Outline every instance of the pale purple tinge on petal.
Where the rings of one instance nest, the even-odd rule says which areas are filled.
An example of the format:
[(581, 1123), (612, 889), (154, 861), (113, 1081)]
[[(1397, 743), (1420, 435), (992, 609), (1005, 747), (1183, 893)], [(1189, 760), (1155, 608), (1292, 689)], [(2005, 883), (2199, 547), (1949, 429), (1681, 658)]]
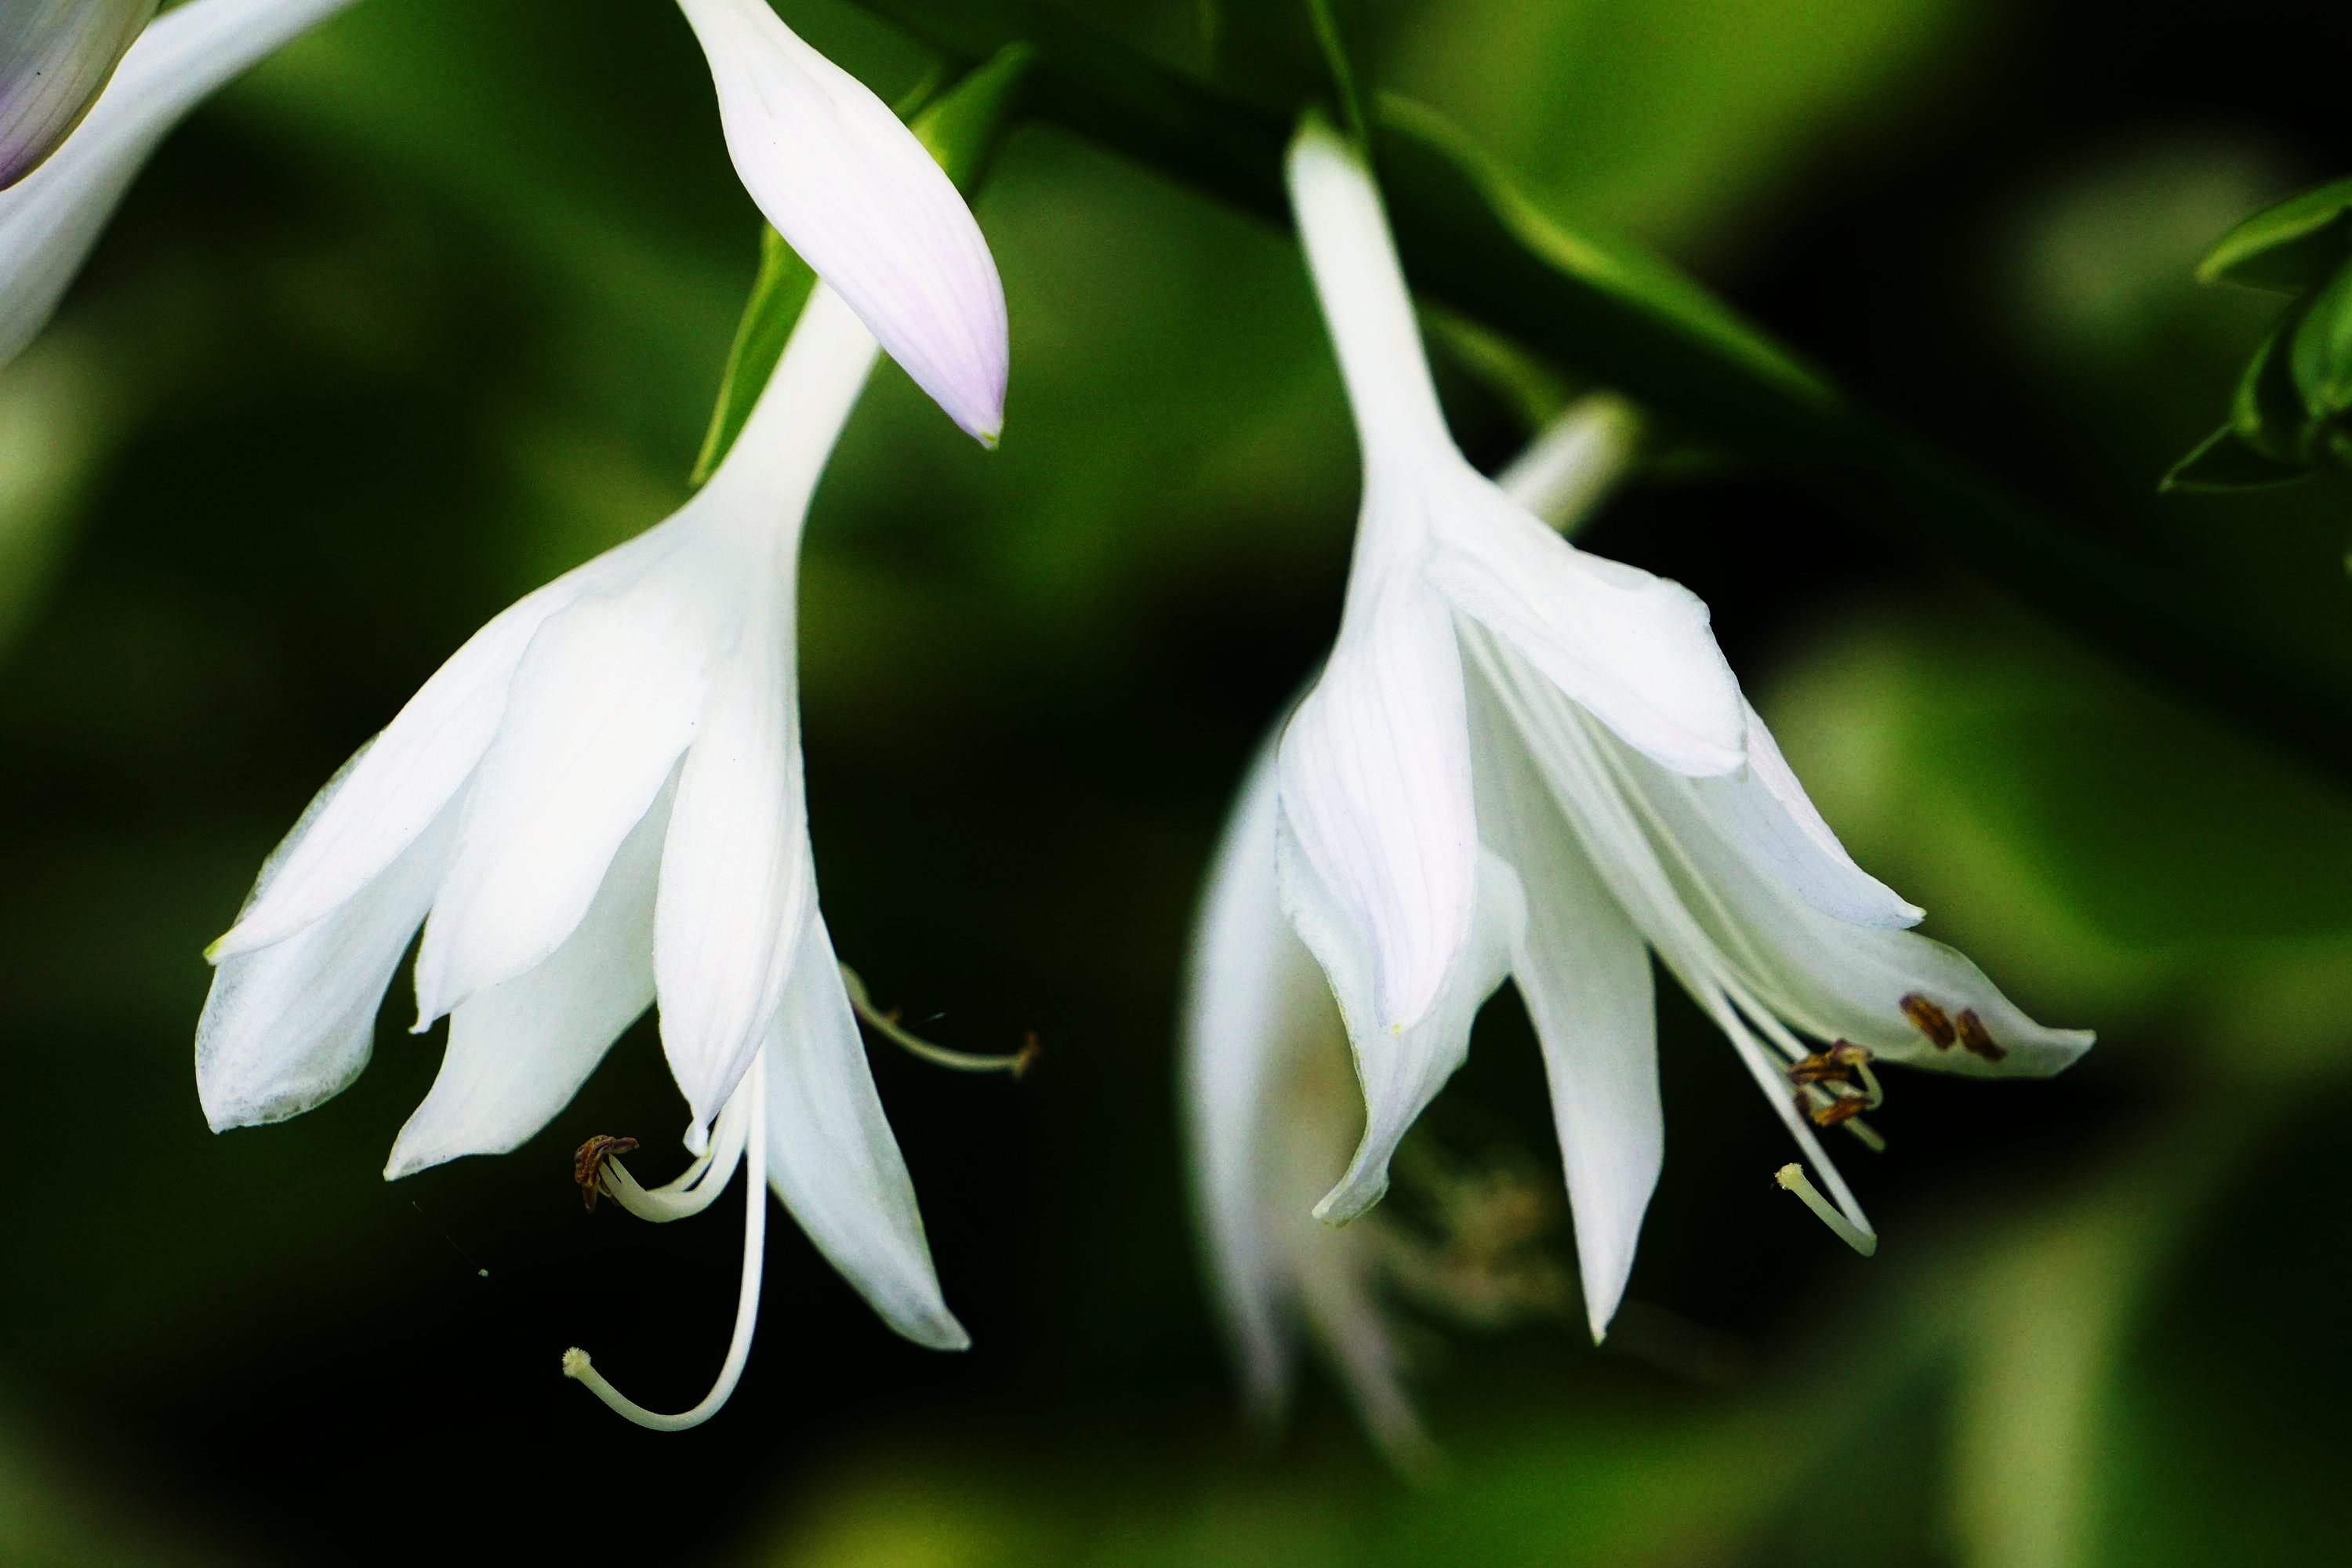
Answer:
[(15, 358), (46, 324), (119, 202), (157, 143), (195, 103), (268, 53), (352, 0), (191, 0), (150, 24), (124, 55), (107, 86), (79, 125), (43, 163), (0, 193), (0, 365)]
[[(328, 914), (282, 941), (219, 961), (195, 1037), (199, 1099), (214, 1131), (280, 1121), (313, 1108), (347, 1088), (370, 1059), (377, 1014), (383, 994), (429, 904), (455, 840), (457, 808), (451, 805), (375, 879)], [(323, 789), (305, 821), (330, 804), (349, 771)], [(257, 892), (268, 887), (273, 867), (266, 864)]]
[(1511, 970), (1542, 1049), (1570, 1205), (1589, 1326), (1597, 1343), (1621, 1302), (1635, 1256), (1641, 1225), (1663, 1164), (1664, 1120), (1657, 1069), (1654, 985), (1646, 941), (1599, 875), (1482, 676), (1471, 683), (1472, 728), (1482, 832), (1519, 877), (1528, 910)]
[(962, 428), (992, 446), (1001, 431), (1008, 361), (1006, 314), (1001, 281), (981, 230), (953, 183), (910, 131), (872, 91), (795, 36), (763, 0), (678, 0), (703, 47), (714, 78), (729, 151), (743, 184), (768, 220), (811, 268), (843, 296), (890, 355)]
[(1333, 929), (1368, 965), (1362, 995), (1339, 985), (1335, 955), (1305, 926), (1300, 932), (1333, 976), (1353, 1034), (1360, 1037), (1410, 1026), (1424, 1016), (1448, 984), (1470, 939), (1477, 887), (1477, 846), (1460, 665), (1450, 609), (1407, 570), (1385, 577), (1353, 605), (1330, 662), (1284, 731), (1278, 763), (1286, 833), (1332, 904)]
[[(1620, 753), (1626, 775), (1685, 856), (1685, 878), (1705, 883), (1709, 896), (1690, 900), (1692, 910), (1746, 984), (1780, 1016), (1818, 1040), (1848, 1039), (1887, 1059), (1971, 1076), (2044, 1076), (2072, 1065), (2095, 1041), (2091, 1032), (2046, 1027), (2023, 1014), (1964, 954), (1914, 931), (1852, 923), (1822, 912), (1747, 835), (1748, 818), (1724, 811), (1721, 798), (1674, 777), (1627, 749)], [(1939, 1045), (1904, 1004), (1916, 996), (1953, 1022), (1948, 1039)], [(1974, 1018), (1963, 1033), (1962, 1013)]]
[(541, 625), (515, 669), (506, 710), (468, 792), (457, 852), (436, 899), (415, 963), (420, 1030), (474, 994), (511, 979), (546, 960), (580, 924), (624, 838), (642, 821), (693, 737), (716, 665), (736, 632), (741, 572), (732, 553), (672, 524), (664, 551), (634, 577), (584, 593)]
[[(937, 1350), (968, 1349), (971, 1338), (946, 1307), (933, 1267), (910, 1176), (880, 1103), (859, 1031), (822, 917), (811, 914), (792, 960), (790, 984), (762, 1048), (767, 1081), (766, 1142), (770, 1184), (818, 1249), (896, 1331), (919, 1345)], [(813, 883), (805, 901), (815, 904)]]
[(47, 157), (79, 123), (128, 49), (158, 10), (159, 0), (13, 0), (0, 10), (0, 190), (14, 184)]
[(614, 1043), (653, 1003), (653, 910), (671, 794), (667, 788), (621, 846), (591, 907), (571, 937), (539, 966), (469, 998), (453, 1013), (443, 1062), (429, 1092), (398, 1133), (383, 1173), (395, 1180), (461, 1155), (509, 1152), (523, 1144), (569, 1103)]
[(1439, 545), (1428, 573), (1459, 612), (1490, 627), (1560, 689), (1629, 743), (1680, 773), (1706, 776), (1734, 773), (1743, 763), (1747, 716), (1737, 681), (1715, 641), (1706, 604), (1678, 584), (1574, 548), (1466, 465), (1459, 462), (1425, 481), (1439, 491), (1429, 503)]
[(1248, 1405), (1260, 1419), (1271, 1419), (1283, 1403), (1290, 1373), (1289, 1347), (1283, 1325), (1288, 1262), (1270, 1243), (1269, 1228), (1307, 1217), (1267, 1213), (1267, 1144), (1276, 1118), (1274, 1104), (1292, 1032), (1319, 1009), (1309, 1026), (1338, 1034), (1337, 1015), (1327, 981), (1282, 912), (1276, 871), (1278, 784), (1275, 740), (1271, 737), (1252, 763), (1213, 858), (1195, 925), (1180, 1027), (1194, 1205), (1223, 1319), (1236, 1346)]

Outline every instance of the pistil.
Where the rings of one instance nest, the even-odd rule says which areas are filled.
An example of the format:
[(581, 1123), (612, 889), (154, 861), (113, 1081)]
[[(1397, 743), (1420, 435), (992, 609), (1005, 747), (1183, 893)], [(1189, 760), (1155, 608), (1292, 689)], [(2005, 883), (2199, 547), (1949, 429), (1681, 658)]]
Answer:
[[(743, 1257), (736, 1321), (725, 1361), (711, 1391), (691, 1409), (673, 1415), (651, 1411), (623, 1394), (593, 1367), (588, 1352), (575, 1346), (562, 1356), (563, 1375), (583, 1384), (614, 1411), (640, 1426), (661, 1431), (683, 1430), (700, 1425), (721, 1408), (735, 1390), (751, 1347), (761, 1295), (767, 1205), (764, 1137), (746, 1136), (751, 1128), (765, 1131), (764, 1055), (756, 1057), (742, 1083), (723, 1109), (712, 1143), (714, 1152), (729, 1142), (731, 1121), (734, 1154), (715, 1176), (710, 1163), (692, 1174), (715, 1195), (740, 1160), (747, 1171)], [(656, 1197), (669, 1189), (646, 1190), (637, 1186), (613, 1160), (604, 1161), (607, 1176), (615, 1173), (642, 1198)], [(640, 1212), (616, 1182), (605, 1189), (633, 1212)], [(677, 1213), (648, 1214), (646, 1218), (676, 1218)], [(697, 1207), (707, 1206), (709, 1197), (702, 1196)]]
[(1793, 1194), (1834, 1233), (1863, 1257), (1874, 1255), (1877, 1243), (1876, 1236), (1853, 1223), (1822, 1195), (1797, 1163), (1789, 1163), (1776, 1172), (1775, 1179), (1779, 1185)]

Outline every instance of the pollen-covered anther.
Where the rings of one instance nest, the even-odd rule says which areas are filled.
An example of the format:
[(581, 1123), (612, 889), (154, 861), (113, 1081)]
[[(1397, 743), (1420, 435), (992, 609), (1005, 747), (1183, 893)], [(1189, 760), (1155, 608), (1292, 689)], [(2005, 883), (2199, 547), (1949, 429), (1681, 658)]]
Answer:
[(636, 1138), (593, 1135), (578, 1147), (574, 1154), (573, 1181), (581, 1188), (584, 1208), (593, 1213), (600, 1196), (612, 1195), (604, 1182), (604, 1169), (607, 1160), (635, 1150), (641, 1145)]
[(1998, 1062), (2008, 1057), (2009, 1051), (1992, 1038), (1977, 1012), (1973, 1008), (1961, 1010), (1957, 1018), (1958, 1042), (1964, 1049), (1988, 1062)]
[(1799, 1085), (1820, 1083), (1848, 1084), (1853, 1081), (1855, 1071), (1870, 1060), (1870, 1054), (1865, 1048), (1842, 1038), (1822, 1050), (1800, 1058), (1787, 1069), (1790, 1079)]
[(1858, 1093), (1835, 1096), (1825, 1103), (1816, 1103), (1804, 1108), (1813, 1125), (1825, 1128), (1847, 1122), (1871, 1107), (1864, 1097)]
[[(1902, 996), (1898, 1005), (1906, 1016), (1938, 1050), (1947, 1049), (1961, 1039), (1961, 1033), (1944, 1008), (1920, 994), (1913, 993)], [(1962, 1014), (1964, 1018), (1974, 1016), (1972, 1011)]]

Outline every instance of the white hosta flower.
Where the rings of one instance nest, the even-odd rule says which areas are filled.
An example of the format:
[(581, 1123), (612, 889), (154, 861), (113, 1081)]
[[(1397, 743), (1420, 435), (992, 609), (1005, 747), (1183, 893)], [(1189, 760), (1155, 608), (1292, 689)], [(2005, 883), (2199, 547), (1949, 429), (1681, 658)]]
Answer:
[[(215, 1130), (274, 1121), (311, 1108), (347, 1086), (368, 1061), (379, 1001), (419, 922), (417, 1028), (451, 1017), (442, 1071), (393, 1146), (390, 1179), (460, 1155), (512, 1151), (566, 1105), (613, 1041), (658, 997), (664, 1050), (693, 1114), (688, 1146), (703, 1156), (677, 1190), (715, 1196), (745, 1149), (815, 1243), (898, 1331), (938, 1349), (967, 1342), (940, 1298), (908, 1173), (885, 1120), (818, 905), (804, 810), (793, 643), (798, 535), (814, 487), (874, 361), (875, 341), (833, 290), (819, 286), (738, 442), (709, 485), (673, 518), (528, 596), (479, 630), (327, 785), (268, 863), (236, 923), (209, 952), (219, 970), (196, 1038), (199, 1095)], [(757, 1299), (757, 1235), (750, 1238), (743, 1342)]]
[[(0, 193), (0, 364), (15, 357), (43, 328), (135, 175), (160, 142), (197, 102), (287, 41), (352, 0), (191, 0), (149, 25), (131, 46), (87, 114), (46, 160)], [(0, 158), (16, 153), (11, 146), (0, 148)], [(28, 123), (26, 157), (34, 146)]]
[[(1364, 505), (1338, 645), (1280, 741), (1277, 864), (1284, 910), (1325, 972), (1348, 1028), (1368, 1110), (1355, 1158), (1315, 1212), (1343, 1224), (1380, 1200), (1396, 1142), (1465, 1057), (1472, 1016), (1507, 975), (1516, 979), (1546, 1052), (1591, 1323), (1601, 1333), (1620, 1300), (1663, 1152), (1648, 949), (1654, 951), (1730, 1038), (1832, 1194), (1856, 1245), (1870, 1245), (1868, 1225), (1813, 1135), (1876, 1096), (1861, 1054), (1979, 1074), (2052, 1073), (2089, 1047), (2088, 1034), (2046, 1029), (2024, 1016), (1958, 952), (1905, 931), (1921, 913), (1853, 864), (1806, 798), (1715, 647), (1705, 605), (1681, 586), (1575, 550), (1465, 461), (1445, 430), (1376, 189), (1357, 156), (1329, 131), (1310, 125), (1294, 143), (1288, 173), (1302, 238), (1348, 387), (1364, 454)], [(1846, 1048), (1816, 1054), (1800, 1037)]]
[[(976, 223), (953, 184), (911, 132), (872, 91), (792, 34), (763, 0), (679, 0), (713, 71), (729, 149), (741, 181), (772, 224), (866, 323), (883, 346), (961, 426), (992, 446), (1001, 432), (1008, 362), (1006, 313), (1000, 279)], [(0, 96), (0, 174), (55, 144), (55, 154), (0, 195), (0, 363), (18, 353), (47, 320), (122, 195), (158, 142), (195, 103), (270, 51), (352, 0), (191, 0), (145, 27), (79, 125), (57, 146), (67, 111), (51, 107), (58, 94)], [(128, 0), (81, 0), (89, 14), (66, 52), (75, 62), (97, 55), (107, 36), (95, 18)], [(0, 22), (0, 47), (18, 24), (14, 15)], [(8, 0), (37, 9), (58, 0)]]

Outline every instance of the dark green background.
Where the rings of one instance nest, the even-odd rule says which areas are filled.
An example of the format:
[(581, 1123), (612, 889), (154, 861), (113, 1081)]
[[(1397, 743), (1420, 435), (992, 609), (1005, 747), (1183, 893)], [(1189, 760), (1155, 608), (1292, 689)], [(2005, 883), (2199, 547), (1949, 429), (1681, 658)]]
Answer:
[[(1026, 1563), (2195, 1563), (2339, 1559), (2352, 1026), (2352, 799), (2242, 736), (2226, 708), (2176, 702), (1955, 569), (1736, 467), (1685, 465), (1628, 492), (1588, 539), (1706, 595), (1732, 658), (1847, 842), (2042, 1016), (2103, 1033), (2084, 1066), (2048, 1086), (1895, 1079), (1884, 1157), (1844, 1160), (1886, 1239), (1862, 1262), (1769, 1186), (1782, 1136), (1728, 1051), (1679, 1000), (1663, 1010), (1670, 1155), (1618, 1338), (1595, 1352), (1574, 1321), (1412, 1340), (1449, 1478), (1417, 1492), (1382, 1470), (1318, 1371), (1272, 1450), (1240, 1432), (1192, 1254), (1176, 1131), (1170, 1016), (1196, 879), (1239, 767), (1334, 624), (1356, 481), (1345, 408), (1287, 239), (1045, 128), (1017, 132), (978, 209), (1007, 281), (1015, 367), (1003, 449), (984, 455), (886, 369), (817, 499), (803, 586), (811, 810), (828, 917), (845, 958), (943, 1040), (987, 1050), (1040, 1033), (1045, 1065), (1020, 1086), (876, 1058), (971, 1353), (942, 1358), (898, 1342), (780, 1222), (759, 1348), (733, 1405), (683, 1436), (626, 1428), (555, 1371), (573, 1342), (655, 1406), (697, 1398), (722, 1351), (736, 1259), (732, 1220), (657, 1229), (579, 1211), (569, 1150), (593, 1131), (667, 1142), (684, 1116), (644, 1025), (539, 1141), (386, 1186), (381, 1161), (438, 1061), (394, 999), (360, 1087), (293, 1124), (213, 1138), (189, 1071), (208, 941), (310, 791), (484, 617), (678, 503), (757, 249), (689, 30), (658, 0), (367, 0), (203, 110), (153, 162), (50, 333), (0, 382), (0, 1064), (13, 1182), (0, 1202), (0, 1562), (705, 1562), (893, 1568)], [(2137, 550), (2188, 563), (2225, 608), (2334, 660), (2351, 649), (2345, 489), (2158, 501), (2154, 479), (2211, 426), (2270, 307), (2189, 282), (2202, 247), (2265, 200), (2352, 165), (2340, 105), (2352, 27), (2335, 8), (1908, 0), (1399, 0), (1370, 6), (1377, 79), (1444, 107), (1559, 212), (1651, 240), (1914, 428)], [(1556, 1166), (1527, 1026), (1506, 996), (1429, 1130), (1451, 1149)], [(888, 97), (922, 75), (922, 51), (839, 2), (785, 11)], [(1191, 4), (1073, 6), (1181, 65), (1199, 59)], [(1496, 462), (1524, 436), (1505, 401), (1445, 370), (1465, 447)]]

